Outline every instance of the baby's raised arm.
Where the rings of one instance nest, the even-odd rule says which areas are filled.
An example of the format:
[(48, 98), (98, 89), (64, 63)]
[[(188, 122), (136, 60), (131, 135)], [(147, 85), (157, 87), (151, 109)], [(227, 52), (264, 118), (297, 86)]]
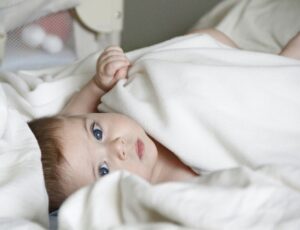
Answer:
[(121, 48), (116, 46), (112, 46), (105, 49), (98, 59), (96, 69), (96, 74), (79, 92), (74, 94), (71, 99), (61, 112), (60, 114), (67, 115), (74, 115), (90, 113), (96, 112), (97, 105), (99, 102), (101, 97), (115, 85), (119, 80), (127, 77), (127, 74), (130, 63), (128, 59)]

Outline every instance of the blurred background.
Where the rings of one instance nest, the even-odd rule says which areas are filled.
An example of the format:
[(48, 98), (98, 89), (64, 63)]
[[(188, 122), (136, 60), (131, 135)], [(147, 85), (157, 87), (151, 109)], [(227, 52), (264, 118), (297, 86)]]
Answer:
[(126, 52), (155, 44), (186, 33), (200, 18), (222, 0), (124, 0), (36, 0), (0, 1), (0, 70), (40, 69), (68, 64), (88, 56), (92, 53), (103, 50), (110, 45), (120, 45)]
[(123, 30), (121, 40), (121, 45), (125, 51), (129, 51), (138, 48), (154, 44), (185, 33), (204, 13), (208, 11), (221, 0), (150, 0), (124, 0), (124, 13)]

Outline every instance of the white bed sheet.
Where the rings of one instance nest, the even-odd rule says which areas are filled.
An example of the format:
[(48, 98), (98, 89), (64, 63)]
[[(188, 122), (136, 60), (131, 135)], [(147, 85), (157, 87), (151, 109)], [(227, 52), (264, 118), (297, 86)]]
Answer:
[(300, 31), (300, 0), (223, 0), (204, 16), (200, 18), (191, 30), (215, 27), (226, 34), (235, 41), (237, 45), (243, 49), (271, 53), (279, 53), (289, 40)]
[[(120, 111), (133, 117), (142, 123), (147, 120), (145, 127), (147, 131), (172, 150), (188, 164), (209, 170), (218, 170), (192, 181), (153, 186), (135, 176), (125, 173), (116, 173), (75, 193), (63, 206), (59, 214), (59, 229), (107, 229), (113, 227), (117, 229), (197, 229), (202, 228), (271, 229), (275, 226), (294, 229), (299, 225), (300, 202), (299, 191), (299, 155), (292, 151), (299, 149), (299, 98), (299, 61), (277, 56), (231, 49), (215, 41), (208, 36), (191, 35), (177, 38), (167, 42), (133, 52), (127, 55), (135, 62), (129, 74), (131, 79), (127, 82), (121, 81), (112, 91), (103, 98), (104, 108)], [(1, 166), (5, 174), (0, 174), (2, 203), (0, 216), (6, 218), (1, 223), (4, 229), (15, 229), (22, 223), (37, 229), (47, 228), (48, 222), (46, 193), (43, 183), (38, 146), (25, 121), (37, 117), (54, 114), (61, 109), (71, 94), (77, 90), (94, 75), (96, 62), (99, 52), (87, 58), (64, 68), (35, 71), (23, 71), (16, 73), (1, 73), (1, 132)], [(285, 108), (281, 113), (289, 119), (281, 119), (278, 113), (267, 119), (267, 127), (274, 128), (274, 135), (268, 135), (271, 141), (280, 139), (280, 135), (291, 138), (289, 142), (284, 142), (282, 149), (288, 149), (287, 155), (282, 158), (282, 152), (276, 152), (276, 157), (272, 157), (272, 145), (268, 147), (268, 155), (258, 155), (263, 152), (262, 143), (256, 143), (259, 151), (249, 155), (254, 146), (248, 144), (252, 139), (247, 142), (234, 141), (236, 128), (240, 117), (247, 118), (259, 125), (258, 120), (248, 115), (245, 111), (256, 111), (246, 106), (244, 111), (235, 111), (244, 103), (219, 104), (217, 98), (224, 102), (237, 99), (248, 101), (246, 95), (251, 96), (251, 84), (247, 86), (253, 80), (259, 86), (264, 82), (269, 82), (264, 88), (260, 87), (255, 95), (257, 100), (260, 92), (265, 92), (263, 101), (256, 100), (262, 111), (256, 115), (263, 115), (267, 107), (263, 107), (263, 102), (271, 108)], [(204, 119), (204, 124), (208, 124), (210, 116), (205, 115), (198, 117), (199, 107), (191, 112), (183, 99), (189, 99), (182, 88), (203, 96), (201, 103), (202, 112), (211, 110), (209, 104), (217, 106), (219, 115), (221, 111), (234, 112), (229, 114), (238, 116), (231, 125), (226, 126), (226, 117), (218, 116), (209, 126), (191, 125), (199, 119)], [(214, 152), (209, 156), (200, 150), (203, 146), (193, 146), (194, 138), (177, 141), (179, 137), (173, 134), (181, 133), (172, 124), (183, 117), (191, 117), (181, 124), (193, 132), (202, 127), (201, 135), (204, 139), (206, 134), (212, 142), (206, 142), (205, 146), (223, 150)], [(218, 77), (214, 74), (205, 77), (206, 70), (211, 73), (215, 70), (233, 69), (239, 65), (232, 78), (228, 77), (228, 84), (213, 84)], [(193, 91), (193, 85), (183, 88), (185, 78), (196, 77), (196, 68), (200, 68), (201, 90)], [(244, 68), (254, 71), (257, 66), (259, 71), (244, 76), (244, 81), (232, 90), (233, 83)], [(258, 133), (254, 124), (255, 131), (254, 136), (264, 133), (265, 129)], [(178, 98), (173, 100), (168, 93), (173, 93)], [(186, 110), (176, 108), (183, 103)], [(251, 127), (251, 123), (247, 122), (243, 126)], [(229, 97), (224, 97), (224, 92), (229, 92)], [(273, 149), (281, 143), (274, 142)], [(16, 129), (7, 129), (8, 124)], [(16, 134), (20, 135), (21, 139), (16, 139)], [(162, 68), (170, 65), (173, 68)], [(270, 77), (265, 73), (273, 73)]]
[(48, 197), (45, 189), (43, 177), (39, 146), (34, 136), (31, 132), (26, 122), (34, 118), (56, 114), (64, 105), (71, 95), (85, 84), (95, 73), (95, 64), (98, 54), (95, 54), (80, 62), (74, 63), (70, 66), (32, 71), (7, 72), (7, 71), (0, 72), (0, 178), (0, 229), (5, 229), (9, 230), (16, 229), (48, 229), (49, 225), (48, 214)]
[(133, 63), (128, 81), (121, 81), (108, 93), (102, 99), (100, 109), (106, 111), (116, 111), (134, 118), (144, 127), (149, 134), (171, 150), (189, 166), (204, 169), (205, 174), (191, 181), (167, 183), (159, 185), (151, 185), (138, 177), (130, 174), (117, 172), (104, 178), (72, 195), (63, 205), (59, 212), (59, 225), (61, 229), (224, 229), (298, 229), (300, 222), (300, 128), (300, 62), (295, 60), (274, 55), (244, 51), (227, 47), (217, 42), (208, 36), (191, 35), (176, 38), (149, 48), (136, 51), (128, 54)]
[[(197, 229), (201, 228), (244, 229), (272, 229), (276, 228), (289, 229), (298, 229), (299, 224), (299, 192), (300, 188), (299, 181), (300, 175), (297, 156), (294, 157), (294, 164), (284, 164), (277, 158), (264, 158), (278, 164), (254, 166), (259, 163), (260, 158), (254, 159), (246, 166), (218, 170), (188, 183), (174, 183), (157, 186), (151, 186), (139, 178), (124, 172), (111, 175), (104, 180), (81, 190), (69, 199), (65, 204), (60, 214), (60, 229), (107, 229), (111, 227), (115, 229)], [(48, 229), (47, 200), (41, 171), (40, 154), (37, 143), (26, 125), (25, 121), (41, 116), (54, 114), (61, 109), (72, 93), (79, 89), (94, 73), (95, 63), (99, 52), (82, 61), (64, 68), (45, 69), (40, 71), (1, 72), (0, 77), (1, 84), (0, 91), (0, 150), (1, 154), (0, 193), (1, 206), (0, 211), (0, 229)], [(226, 14), (226, 21), (229, 26), (232, 16), (246, 8), (240, 7), (235, 9), (234, 13)], [(111, 97), (124, 94), (123, 84), (119, 84)], [(148, 48), (132, 54), (132, 58), (139, 58), (143, 53), (152, 49)], [(295, 109), (299, 109), (299, 103), (292, 97), (288, 97)], [(211, 18), (220, 22), (222, 10)], [(288, 30), (298, 28), (296, 22), (289, 27), (283, 27)], [(283, 34), (277, 34), (281, 42), (288, 38)], [(276, 53), (280, 46), (276, 46), (269, 51)], [(285, 59), (284, 66), (288, 63), (292, 63), (290, 59)], [(295, 80), (293, 87), (299, 87), (299, 83)], [(294, 135), (300, 130), (296, 127), (290, 127), (295, 130)], [(285, 23), (286, 17), (282, 17), (280, 22)], [(188, 159), (182, 157), (188, 164)], [(131, 85), (138, 84), (133, 81)], [(253, 54), (254, 60), (257, 55)], [(173, 48), (178, 48), (175, 44)], [(295, 73), (299, 74), (297, 69)]]

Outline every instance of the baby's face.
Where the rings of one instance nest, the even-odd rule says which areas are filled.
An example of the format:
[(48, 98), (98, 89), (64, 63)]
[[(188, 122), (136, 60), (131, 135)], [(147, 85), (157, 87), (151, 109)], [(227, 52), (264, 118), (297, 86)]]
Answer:
[(155, 144), (147, 135), (141, 126), (130, 118), (119, 114), (111, 113), (95, 113), (86, 115), (74, 116), (64, 118), (62, 129), (58, 133), (62, 140), (62, 151), (65, 159), (62, 163), (61, 172), (62, 176), (66, 175), (65, 189), (67, 194), (70, 194), (81, 187), (91, 183), (100, 178), (116, 170), (127, 170), (144, 178), (150, 180), (157, 158), (157, 150)]

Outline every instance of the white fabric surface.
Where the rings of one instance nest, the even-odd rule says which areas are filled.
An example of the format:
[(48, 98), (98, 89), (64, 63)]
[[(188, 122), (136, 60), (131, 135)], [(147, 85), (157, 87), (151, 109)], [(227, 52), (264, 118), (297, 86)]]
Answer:
[(198, 20), (191, 30), (215, 27), (226, 34), (235, 41), (238, 46), (244, 49), (272, 53), (279, 53), (289, 40), (300, 31), (300, 0), (223, 0), (205, 15)]
[(118, 111), (134, 118), (144, 127), (148, 133), (174, 152), (190, 166), (196, 166), (209, 172), (191, 181), (167, 183), (153, 186), (138, 177), (125, 172), (116, 172), (74, 194), (64, 203), (59, 213), (59, 229), (275, 229), (298, 229), (300, 224), (300, 78), (300, 62), (279, 56), (238, 50), (221, 45), (208, 36), (191, 35), (176, 38), (166, 42), (128, 54), (134, 64), (129, 73), (129, 81), (120, 81), (113, 89), (102, 98), (102, 103), (99, 108), (106, 111)]
[[(150, 133), (175, 152), (188, 164), (208, 170), (217, 170), (188, 182), (169, 183), (153, 186), (133, 175), (126, 173), (115, 173), (92, 185), (82, 189), (68, 199), (59, 214), (60, 229), (209, 229), (299, 229), (300, 211), (299, 128), (299, 62), (274, 56), (229, 49), (213, 41), (208, 37), (191, 37), (181, 38), (130, 53), (130, 58), (136, 62), (130, 73), (131, 79), (127, 82), (121, 82), (104, 99), (103, 108), (122, 111), (138, 120)], [(65, 68), (55, 68), (38, 71), (0, 72), (0, 229), (48, 229), (47, 196), (43, 183), (39, 149), (34, 137), (26, 125), (26, 120), (56, 113), (61, 109), (72, 93), (79, 89), (94, 73), (97, 53), (88, 58)], [(282, 48), (290, 37), (299, 30), (299, 0), (259, 0), (226, 0), (198, 23), (197, 27), (215, 26), (232, 37), (243, 48), (276, 53)], [(61, 8), (50, 7), (58, 1), (47, 2), (43, 12), (34, 12), (30, 18), (24, 18), (23, 7), (17, 21), (8, 21), (14, 14), (4, 14), (4, 8), (13, 3), (29, 3), (17, 0), (0, 2), (1, 32), (6, 31), (47, 12), (70, 7), (79, 1), (59, 1)], [(187, 81), (197, 77), (201, 83), (199, 87)], [(184, 130), (188, 130), (183, 139), (178, 139)], [(199, 76), (191, 70), (201, 68)], [(189, 146), (199, 140), (202, 145)], [(201, 99), (194, 104), (195, 95)], [(192, 136), (198, 129), (200, 134)], [(189, 98), (185, 91), (194, 96)], [(194, 46), (201, 47), (195, 51)]]
[(0, 201), (1, 205), (0, 212), (0, 229), (24, 229), (28, 226), (28, 229), (42, 229), (42, 226), (47, 226), (47, 216), (48, 208), (47, 194), (43, 182), (39, 148), (33, 135), (19, 113), (19, 112), (12, 108), (7, 99), (7, 95), (2, 84), (0, 86), (0, 175)]
[(0, 204), (0, 230), (28, 229), (33, 230), (47, 229), (49, 224), (48, 217), (48, 198), (44, 185), (41, 161), (40, 160), (40, 151), (37, 143), (26, 122), (34, 118), (56, 114), (63, 106), (71, 95), (83, 85), (95, 72), (95, 65), (98, 54), (95, 54), (84, 60), (68, 67), (47, 69), (39, 71), (0, 72)]
[[(135, 176), (125, 173), (115, 173), (98, 182), (79, 191), (67, 200), (59, 214), (59, 229), (107, 229), (113, 227), (117, 229), (200, 229), (214, 228), (223, 229), (271, 229), (277, 227), (296, 229), (299, 225), (300, 206), (299, 133), (300, 104), (299, 61), (277, 56), (231, 49), (216, 42), (208, 36), (192, 35), (178, 38), (150, 47), (129, 53), (129, 57), (135, 62), (130, 72), (130, 80), (121, 82), (103, 98), (103, 108), (122, 112), (135, 118), (144, 125), (147, 131), (172, 150), (188, 164), (197, 166), (208, 171), (216, 170), (192, 181), (164, 184), (152, 186)], [(98, 53), (82, 61), (64, 68), (36, 71), (23, 71), (16, 73), (4, 72), (0, 74), (0, 104), (1, 114), (0, 133), (1, 137), (0, 146), (1, 157), (0, 190), (0, 229), (46, 229), (48, 224), (46, 192), (44, 188), (38, 146), (25, 121), (41, 116), (54, 114), (60, 110), (72, 93), (80, 88), (93, 74)]]
[[(132, 117), (140, 123), (148, 133), (182, 158), (187, 164), (207, 170), (217, 170), (241, 165), (254, 166), (265, 164), (275, 164), (279, 162), (289, 164), (300, 163), (293, 160), (298, 158), (300, 147), (300, 109), (297, 104), (300, 97), (299, 84), (299, 61), (290, 59), (275, 55), (243, 51), (226, 47), (207, 36), (189, 35), (166, 42), (147, 50), (145, 55), (138, 56), (145, 51), (137, 51), (128, 55), (132, 59), (136, 59), (129, 73), (130, 79), (124, 88), (121, 83), (102, 98), (102, 105), (98, 107), (106, 111), (117, 111)], [(282, 154), (291, 154), (289, 158)], [(190, 138), (182, 138), (185, 134)]]

